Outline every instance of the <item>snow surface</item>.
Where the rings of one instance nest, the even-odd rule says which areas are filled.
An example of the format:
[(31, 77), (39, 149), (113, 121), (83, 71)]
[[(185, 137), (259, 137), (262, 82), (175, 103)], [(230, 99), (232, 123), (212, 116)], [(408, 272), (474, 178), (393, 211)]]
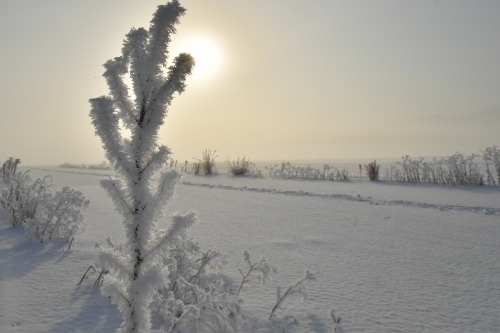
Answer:
[[(315, 273), (318, 281), (308, 284), (309, 297), (305, 304), (299, 299), (288, 300), (287, 313), (299, 318), (303, 332), (332, 332), (333, 326), (328, 314), (332, 307), (342, 318), (345, 332), (500, 332), (500, 191), (500, 187), (423, 185), (360, 181), (338, 182), (243, 178), (234, 178), (223, 175), (209, 177), (186, 175), (169, 207), (169, 211), (195, 209), (202, 221), (189, 232), (204, 249), (216, 248), (231, 256), (224, 272), (236, 282), (240, 282), (237, 268), (244, 268), (243, 251), (248, 249), (254, 261), (263, 256), (280, 269), (270, 283), (262, 286), (255, 280), (241, 294), (245, 301), (244, 309), (264, 320), (268, 317), (276, 297), (276, 285), (286, 287), (302, 277), (306, 268)], [(120, 312), (88, 281), (78, 284), (86, 269), (97, 260), (96, 242), (104, 243), (109, 234), (117, 241), (124, 239), (121, 221), (111, 202), (99, 185), (99, 180), (112, 173), (105, 171), (47, 168), (31, 169), (32, 178), (38, 178), (50, 174), (58, 188), (66, 186), (82, 191), (92, 203), (86, 213), (87, 229), (79, 235), (77, 244), (68, 252), (66, 242), (31, 243), (25, 238), (23, 229), (0, 224), (0, 332), (112, 332), (121, 324)]]

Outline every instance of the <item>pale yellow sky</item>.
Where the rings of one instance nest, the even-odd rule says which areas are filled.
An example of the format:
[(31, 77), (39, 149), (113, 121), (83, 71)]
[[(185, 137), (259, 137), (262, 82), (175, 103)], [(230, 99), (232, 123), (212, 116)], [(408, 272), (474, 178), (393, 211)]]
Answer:
[[(217, 0), (209, 1), (181, 0), (181, 4), (187, 9), (171, 45), (171, 56), (183, 51), (191, 51), (199, 62), (184, 94), (175, 98), (161, 134), (161, 141), (175, 152), (175, 159), (192, 161), (205, 149), (217, 150), (220, 159), (248, 156), (253, 160), (276, 160), (366, 158), (448, 155), (458, 151), (468, 154), (500, 142), (497, 128), (500, 121), (500, 46), (498, 34), (500, 30), (500, 1), (340, 1), (328, 0), (306, 1), (247, 1)], [(0, 78), (0, 162), (11, 156), (21, 158), (23, 164), (97, 163), (104, 159), (102, 149), (90, 123), (88, 99), (107, 94), (102, 65), (109, 59), (119, 56), (123, 37), (133, 27), (147, 27), (156, 6), (166, 2), (109, 0), (77, 1), (54, 0), (36, 1), (0, 1), (0, 41), (1, 45)]]

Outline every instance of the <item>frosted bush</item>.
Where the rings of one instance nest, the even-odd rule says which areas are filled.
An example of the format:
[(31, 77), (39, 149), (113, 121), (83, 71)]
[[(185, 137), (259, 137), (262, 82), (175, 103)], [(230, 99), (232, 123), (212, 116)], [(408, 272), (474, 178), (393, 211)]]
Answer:
[(484, 151), (480, 151), (483, 153), (483, 158), (485, 162), (486, 166), (487, 178), (487, 183), (491, 185), (496, 185), (495, 178), (493, 174), (490, 169), (490, 165), (492, 165), (498, 181), (499, 186), (500, 184), (500, 151), (496, 145), (491, 147), (487, 147)]
[(16, 175), (17, 166), (20, 164), (20, 159), (14, 159), (11, 157), (5, 162), (4, 163), (2, 167), (2, 177), (5, 184), (9, 183), (10, 179)]
[(33, 183), (29, 175), (29, 171), (24, 172), (19, 172), (8, 176), (6, 184), (0, 191), (0, 213), (4, 218), (8, 222), (13, 226), (23, 226), (28, 219), (34, 219), (38, 208), (45, 199), (49, 186), (46, 180), (50, 177), (46, 177), (43, 179), (38, 179)]
[(265, 169), (269, 171), (269, 176), (275, 178), (286, 178), (309, 179), (316, 180), (323, 179), (327, 179), (331, 181), (336, 180), (349, 180), (350, 178), (349, 172), (345, 168), (341, 170), (324, 163), (322, 171), (321, 169), (314, 168), (309, 165), (306, 167), (295, 166), (288, 162), (282, 162), (281, 165), (276, 164), (274, 165), (266, 166)]
[(390, 181), (416, 183), (442, 184), (463, 185), (484, 185), (484, 177), (479, 168), (478, 164), (475, 160), (479, 155), (473, 154), (469, 156), (465, 156), (458, 152), (446, 158), (433, 158), (431, 162), (426, 162), (424, 158), (412, 159), (407, 155), (403, 157), (401, 162), (398, 162), (385, 171), (385, 179)]
[(4, 176), (7, 181), (5, 185), (0, 191), (0, 214), (13, 226), (24, 226), (28, 239), (42, 242), (48, 239), (60, 239), (68, 241), (85, 228), (83, 210), (88, 207), (89, 203), (81, 192), (65, 187), (60, 191), (53, 191), (54, 186), (48, 184), (49, 176), (32, 182), (28, 172), (14, 172), (20, 161), (11, 159), (3, 166)]
[(85, 226), (83, 210), (88, 208), (89, 202), (81, 192), (65, 186), (62, 190), (54, 193), (50, 192), (46, 192), (43, 197), (41, 204), (33, 218), (27, 219), (25, 226), (27, 237), (31, 240), (37, 240), (41, 242), (51, 239), (58, 239), (68, 241), (78, 233), (84, 230)]

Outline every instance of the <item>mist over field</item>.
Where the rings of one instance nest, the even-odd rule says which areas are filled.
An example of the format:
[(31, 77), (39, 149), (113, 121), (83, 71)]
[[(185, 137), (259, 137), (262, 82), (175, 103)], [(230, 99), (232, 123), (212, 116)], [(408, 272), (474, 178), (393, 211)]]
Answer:
[[(223, 0), (208, 3), (191, 0), (182, 2), (188, 10), (172, 39), (171, 56), (183, 52), (191, 52), (197, 64), (187, 82), (186, 92), (174, 99), (166, 122), (160, 131), (160, 142), (172, 149), (176, 160), (183, 161), (199, 157), (204, 149), (218, 150), (220, 158), (250, 157), (254, 160), (356, 159), (395, 158), (408, 154), (412, 156), (447, 156), (459, 151), (467, 155), (499, 142), (496, 127), (500, 102), (500, 48), (497, 42), (500, 23), (495, 15), (500, 9), (497, 1), (426, 1), (418, 2), (368, 1), (346, 2), (320, 0), (314, 5), (284, 1), (241, 3)], [(89, 98), (108, 93), (103, 75), (103, 62), (119, 55), (123, 38), (131, 28), (147, 26), (156, 7), (163, 2), (156, 0), (128, 3), (116, 0), (70, 3), (57, 0), (40, 2), (1, 2), (0, 7), (0, 42), (3, 46), (0, 85), (4, 94), (0, 101), (3, 128), (0, 132), (1, 161), (10, 156), (21, 158), (26, 165), (58, 165), (64, 162), (94, 164), (104, 161), (103, 151), (89, 119)]]

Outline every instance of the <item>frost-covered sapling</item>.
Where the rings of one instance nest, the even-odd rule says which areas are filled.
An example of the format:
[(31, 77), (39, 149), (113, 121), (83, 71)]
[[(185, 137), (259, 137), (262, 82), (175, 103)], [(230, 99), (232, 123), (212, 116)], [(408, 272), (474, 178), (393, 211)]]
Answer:
[[(206, 278), (207, 272), (222, 259), (216, 252), (207, 252), (195, 259), (200, 252), (196, 244), (187, 238), (186, 231), (196, 220), (194, 213), (176, 213), (171, 217), (169, 226), (165, 229), (160, 229), (159, 220), (164, 216), (166, 204), (174, 194), (174, 188), (181, 175), (177, 170), (165, 167), (171, 154), (168, 148), (157, 143), (158, 133), (174, 95), (184, 91), (186, 77), (191, 74), (195, 59), (183, 52), (175, 58), (167, 69), (167, 47), (180, 17), (186, 10), (176, 0), (159, 7), (153, 16), (149, 30), (142, 28), (130, 30), (123, 44), (122, 55), (105, 63), (105, 76), (111, 95), (91, 99), (91, 117), (97, 134), (101, 139), (108, 160), (121, 178), (100, 181), (102, 186), (113, 200), (116, 208), (123, 217), (123, 222), (126, 232), (125, 244), (111, 244), (100, 253), (101, 266), (109, 271), (101, 288), (105, 295), (110, 296), (124, 316), (119, 332), (149, 332), (152, 325), (152, 311), (156, 309), (165, 319), (163, 330), (171, 332), (196, 331), (198, 325), (212, 325), (217, 331), (233, 326), (238, 305), (223, 293), (223, 282)], [(209, 175), (213, 170), (213, 156), (210, 151), (205, 151), (204, 159), (209, 162), (203, 171)], [(126, 73), (131, 75), (133, 94), (129, 92), (124, 80)], [(130, 138), (121, 137), (120, 122), (130, 131)]]

